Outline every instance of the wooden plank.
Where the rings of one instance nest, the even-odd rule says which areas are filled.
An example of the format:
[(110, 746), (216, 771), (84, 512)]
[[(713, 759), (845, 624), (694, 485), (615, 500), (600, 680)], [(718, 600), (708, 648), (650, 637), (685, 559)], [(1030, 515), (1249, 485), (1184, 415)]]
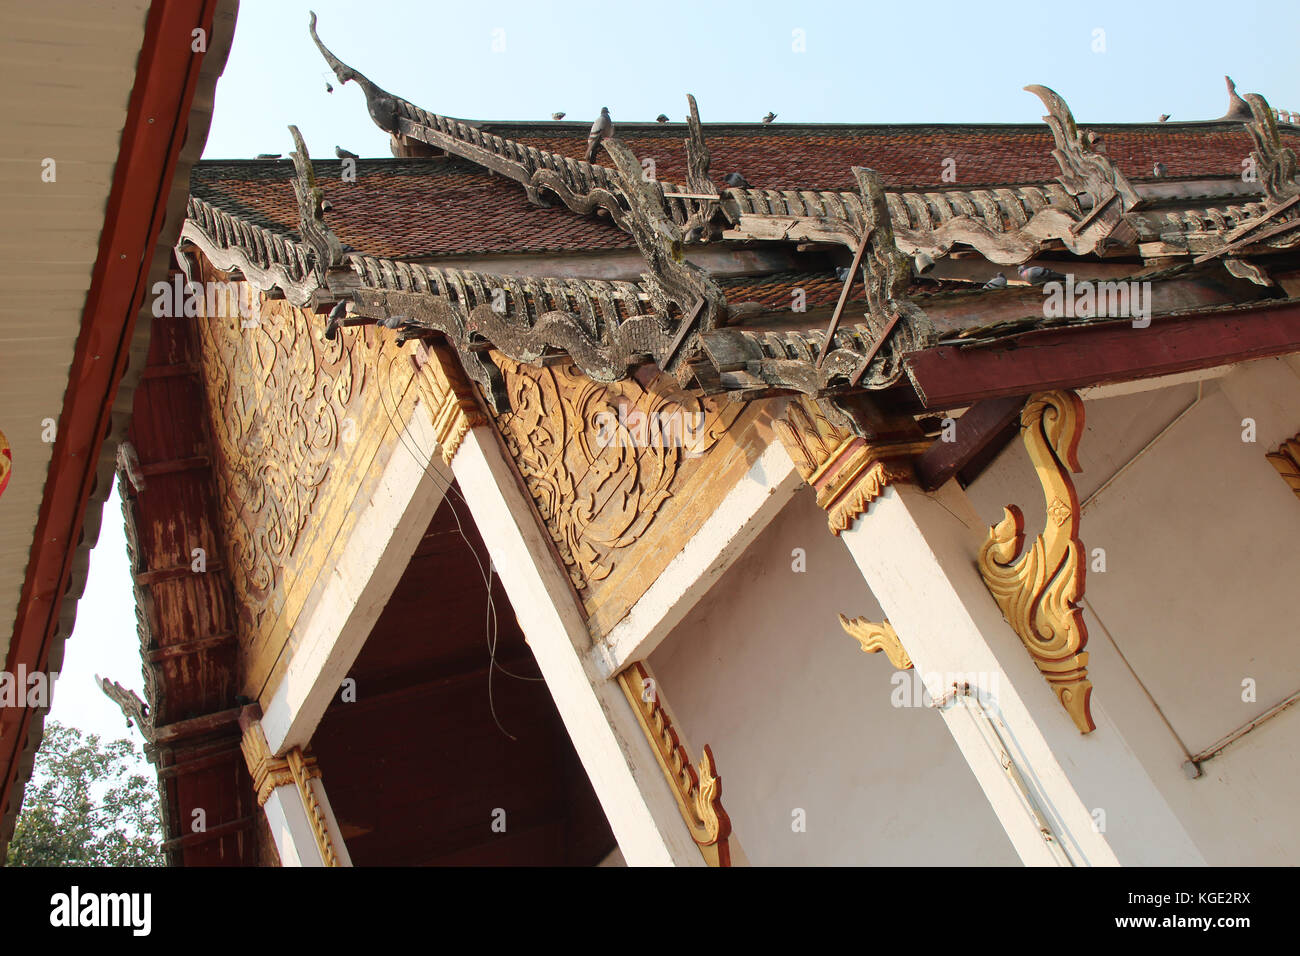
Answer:
[(1280, 305), (1156, 318), (1147, 329), (1134, 329), (1128, 320), (1032, 331), (983, 347), (940, 346), (906, 355), (904, 361), (926, 409), (943, 409), (973, 403), (982, 399), (1026, 394), (1054, 388), (1072, 388), (1160, 376), (1300, 351), (1300, 303), (1290, 301)]
[(956, 440), (952, 442), (936, 440), (929, 449), (914, 461), (919, 482), (926, 491), (934, 490), (959, 473), (997, 435), (1010, 423), (1018, 419), (1026, 396), (1009, 396), (980, 401), (963, 414), (956, 424)]

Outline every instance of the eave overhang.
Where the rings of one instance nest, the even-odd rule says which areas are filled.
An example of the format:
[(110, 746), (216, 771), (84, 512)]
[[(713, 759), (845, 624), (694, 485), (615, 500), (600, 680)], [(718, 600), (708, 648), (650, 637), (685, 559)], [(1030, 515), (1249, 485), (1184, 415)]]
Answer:
[[(97, 538), (103, 503), (111, 486), (117, 446), (126, 427), (134, 385), (149, 342), (148, 310), (141, 310), (148, 288), (167, 273), (185, 207), (190, 167), (198, 160), (206, 139), (216, 85), (233, 36), (238, 0), (154, 0), (148, 11), (96, 257), (61, 412), (12, 637), (5, 659), (6, 670), (57, 671), (85, 581), (89, 552)], [(46, 707), (0, 707), (0, 860), (10, 837), (41, 738)], [(202, 30), (207, 50), (195, 51), (195, 30)]]

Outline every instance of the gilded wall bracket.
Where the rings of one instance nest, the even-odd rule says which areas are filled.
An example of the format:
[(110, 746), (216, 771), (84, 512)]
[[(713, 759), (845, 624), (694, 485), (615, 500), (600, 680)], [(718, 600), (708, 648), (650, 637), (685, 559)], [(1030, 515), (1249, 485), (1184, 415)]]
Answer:
[(1024, 549), (1024, 515), (1016, 505), (1005, 506), (1003, 519), (991, 528), (978, 556), (979, 571), (1003, 613), (1082, 734), (1096, 729), (1090, 713), (1091, 682), (1087, 679), (1087, 631), (1078, 602), (1084, 592), (1086, 567), (1083, 547), (1079, 539), (1079, 501), (1069, 472), (1080, 472), (1076, 450), (1084, 428), (1084, 405), (1075, 392), (1058, 390), (1033, 395), (1020, 415), (1025, 445), (1043, 487), (1046, 515), (1044, 532)]
[(818, 505), (827, 511), (829, 529), (837, 536), (849, 527), (890, 484), (914, 481), (912, 456), (925, 450), (929, 444), (926, 440), (875, 441), (859, 436), (850, 428), (832, 421), (820, 401), (802, 397), (790, 401), (783, 417), (774, 422), (774, 427), (801, 476), (816, 492)]
[(887, 620), (877, 623), (868, 621), (865, 617), (848, 618), (842, 613), (838, 615), (840, 623), (846, 632), (858, 641), (864, 653), (878, 653), (883, 651), (893, 666), (901, 670), (913, 669), (913, 662), (902, 645), (895, 630)]
[(730, 846), (731, 822), (721, 802), (721, 783), (710, 746), (704, 746), (699, 766), (693, 766), (660, 700), (658, 686), (642, 663), (636, 662), (623, 671), (616, 677), (644, 732), (669, 783), (681, 813), (703, 857), (710, 866), (731, 867)]

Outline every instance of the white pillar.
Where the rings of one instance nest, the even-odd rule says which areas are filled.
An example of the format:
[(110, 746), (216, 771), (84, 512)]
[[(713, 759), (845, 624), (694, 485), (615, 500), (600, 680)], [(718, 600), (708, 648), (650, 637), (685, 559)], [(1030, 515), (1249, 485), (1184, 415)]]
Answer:
[[(841, 537), (921, 675), (938, 674), (948, 692), (954, 675), (968, 675), (973, 691), (983, 692), (988, 720), (977, 710), (958, 705), (941, 708), (945, 722), (1026, 865), (1104, 865), (1205, 865), (1203, 857), (1105, 712), (1106, 687), (1094, 688), (1092, 707), (1096, 730), (1081, 735), (988, 592), (975, 562), (987, 529), (955, 480), (930, 496), (909, 484), (891, 485)], [(1056, 846), (1041, 833), (1044, 821), (1050, 829)]]
[(551, 553), (546, 539), (490, 425), (471, 428), (455, 453), (451, 466), (531, 649), (628, 865), (704, 865), (703, 857), (691, 837), (655, 757), (618, 682), (603, 675), (588, 653), (592, 642), (565, 573)]

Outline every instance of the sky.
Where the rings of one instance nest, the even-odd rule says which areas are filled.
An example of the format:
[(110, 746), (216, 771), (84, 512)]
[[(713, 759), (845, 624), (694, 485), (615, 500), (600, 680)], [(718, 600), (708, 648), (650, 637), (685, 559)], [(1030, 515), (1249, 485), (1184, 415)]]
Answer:
[[(1293, 53), (1300, 17), (1298, 2), (1112, 2), (1073, 4), (968, 2), (882, 3), (552, 3), (242, 0), (233, 47), (220, 83), (204, 158), (246, 158), (293, 149), (287, 125), (298, 125), (314, 158), (333, 158), (336, 144), (365, 156), (389, 156), (388, 137), (369, 120), (359, 88), (337, 83), (307, 34), (309, 10), (317, 11), (320, 37), (338, 57), (386, 89), (436, 113), (474, 119), (543, 120), (563, 110), (567, 120), (588, 121), (607, 105), (615, 122), (648, 122), (661, 112), (681, 122), (688, 92), (697, 96), (702, 121), (751, 123), (772, 110), (780, 122), (930, 123), (961, 122), (1041, 123), (1042, 104), (1022, 87), (1042, 83), (1062, 95), (1080, 122), (1150, 122), (1167, 112), (1173, 121), (1215, 119), (1228, 110), (1223, 74), (1231, 74), (1240, 92), (1261, 92), (1274, 107), (1300, 112), (1300, 65)], [(127, 734), (123, 716), (93, 684), (92, 673), (108, 676), (140, 692), (143, 682), (119, 499), (112, 494), (53, 700), (52, 718), (110, 738)]]

